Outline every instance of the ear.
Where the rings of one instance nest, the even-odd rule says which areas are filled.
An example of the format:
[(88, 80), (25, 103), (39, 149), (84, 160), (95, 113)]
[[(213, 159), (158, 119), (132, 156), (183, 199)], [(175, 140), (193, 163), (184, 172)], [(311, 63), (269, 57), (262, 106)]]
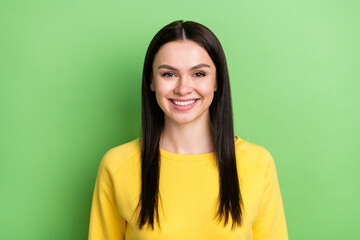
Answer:
[(151, 78), (150, 89), (151, 91), (155, 91), (155, 88), (153, 78)]
[(214, 92), (218, 91), (217, 90), (217, 80), (215, 81)]

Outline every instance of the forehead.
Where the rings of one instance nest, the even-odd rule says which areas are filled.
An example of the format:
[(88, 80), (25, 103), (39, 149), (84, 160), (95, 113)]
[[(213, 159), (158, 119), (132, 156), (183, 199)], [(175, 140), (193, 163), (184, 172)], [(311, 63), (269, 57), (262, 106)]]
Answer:
[(202, 46), (197, 43), (193, 41), (187, 40), (180, 40), (176, 41), (172, 41), (167, 43), (162, 46), (156, 54), (154, 59), (153, 66), (158, 66), (162, 64), (167, 64), (179, 67), (190, 67), (196, 65), (200, 63), (206, 63), (212, 67), (215, 68), (214, 64), (211, 59), (207, 52)]

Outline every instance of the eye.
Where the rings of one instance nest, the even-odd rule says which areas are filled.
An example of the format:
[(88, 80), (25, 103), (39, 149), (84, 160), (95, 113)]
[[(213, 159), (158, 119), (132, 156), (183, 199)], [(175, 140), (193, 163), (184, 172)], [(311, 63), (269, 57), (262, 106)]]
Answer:
[(203, 77), (207, 75), (203, 72), (196, 72), (195, 75), (197, 77)]
[(161, 75), (163, 77), (171, 77), (176, 76), (172, 73), (170, 72), (166, 72)]

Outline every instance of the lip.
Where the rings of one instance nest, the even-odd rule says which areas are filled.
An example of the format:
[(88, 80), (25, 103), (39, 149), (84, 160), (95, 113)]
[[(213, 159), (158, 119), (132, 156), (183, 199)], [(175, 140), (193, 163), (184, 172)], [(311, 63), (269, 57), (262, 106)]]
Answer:
[[(190, 99), (169, 99), (169, 101), (175, 110), (182, 111), (187, 111), (195, 107), (200, 99), (198, 98), (192, 98)], [(195, 102), (193, 104), (187, 105), (182, 106), (174, 104), (173, 101), (181, 101), (183, 102), (188, 101), (192, 101), (190, 100), (195, 100)]]
[(172, 98), (168, 100), (181, 101), (188, 101), (195, 100), (199, 100), (199, 98), (195, 98), (183, 99), (177, 99), (173, 98), (175, 99)]

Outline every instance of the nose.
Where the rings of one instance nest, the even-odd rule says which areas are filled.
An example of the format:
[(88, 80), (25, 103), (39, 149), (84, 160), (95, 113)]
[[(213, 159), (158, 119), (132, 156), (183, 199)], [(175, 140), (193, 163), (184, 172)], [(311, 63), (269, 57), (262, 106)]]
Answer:
[(193, 91), (193, 87), (192, 84), (191, 79), (190, 79), (186, 77), (180, 77), (177, 85), (174, 91), (176, 93), (180, 95), (186, 95), (192, 92)]

